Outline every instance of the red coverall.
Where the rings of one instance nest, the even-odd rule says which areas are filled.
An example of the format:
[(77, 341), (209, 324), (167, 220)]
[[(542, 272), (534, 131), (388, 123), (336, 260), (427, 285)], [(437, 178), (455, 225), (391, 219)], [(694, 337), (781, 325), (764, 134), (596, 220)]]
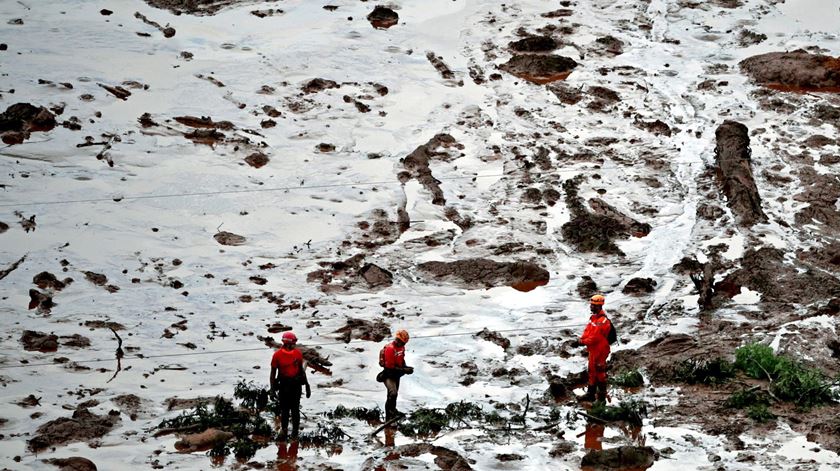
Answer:
[(580, 342), (587, 347), (589, 358), (588, 368), (589, 374), (589, 385), (593, 385), (607, 382), (606, 371), (606, 361), (610, 351), (608, 337), (610, 330), (610, 322), (602, 309), (599, 313), (592, 315), (589, 323), (585, 329), (581, 337)]

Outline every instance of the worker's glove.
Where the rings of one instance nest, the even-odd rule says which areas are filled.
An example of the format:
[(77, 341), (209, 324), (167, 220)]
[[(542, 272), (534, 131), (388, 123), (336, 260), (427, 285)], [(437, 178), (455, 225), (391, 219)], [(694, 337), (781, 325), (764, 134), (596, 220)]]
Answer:
[(307, 383), (305, 386), (306, 398), (310, 398), (311, 396), (311, 389), (309, 384)]
[(404, 370), (405, 374), (409, 374), (407, 375), (413, 374), (414, 370), (414, 368), (412, 367), (405, 367)]
[(274, 386), (272, 386), (269, 391), (269, 396), (271, 399), (276, 401), (278, 398), (278, 389)]

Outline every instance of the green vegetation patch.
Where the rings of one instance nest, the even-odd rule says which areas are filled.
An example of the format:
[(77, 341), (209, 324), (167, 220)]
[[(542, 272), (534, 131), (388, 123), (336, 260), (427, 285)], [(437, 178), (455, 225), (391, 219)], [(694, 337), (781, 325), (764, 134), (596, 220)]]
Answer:
[(429, 437), (437, 434), (446, 428), (455, 428), (459, 427), (468, 428), (474, 427), (475, 423), (499, 425), (511, 421), (504, 418), (496, 411), (486, 412), (477, 404), (465, 401), (453, 402), (443, 408), (419, 408), (399, 423), (398, 428), (401, 433), (410, 437)]
[(735, 376), (736, 371), (733, 364), (721, 358), (708, 359), (710, 360), (698, 359), (691, 359), (685, 360), (678, 364), (674, 372), (674, 378), (675, 380), (691, 384), (704, 384), (711, 385), (722, 384), (728, 381)]
[(641, 373), (637, 369), (624, 371), (610, 378), (610, 383), (616, 386), (622, 387), (633, 388), (644, 386), (644, 379)]
[(818, 369), (806, 367), (800, 362), (785, 355), (776, 355), (769, 346), (753, 343), (737, 348), (735, 366), (749, 376), (753, 378), (766, 380), (770, 381), (770, 391), (778, 400), (793, 402), (804, 409), (833, 402), (838, 399), (838, 394), (833, 388), (837, 383), (832, 381)]
[[(256, 386), (252, 383), (240, 382), (234, 387), (234, 397), (239, 400), (239, 406), (234, 406), (233, 402), (222, 397), (216, 397), (211, 407), (206, 403), (202, 403), (176, 417), (162, 421), (158, 426), (159, 430), (169, 429), (170, 431), (187, 430), (194, 432), (201, 432), (209, 428), (215, 428), (232, 433), (233, 437), (229, 442), (216, 444), (207, 454), (217, 459), (232, 454), (240, 461), (246, 461), (252, 458), (259, 449), (266, 447), (278, 439), (272, 427), (262, 413), (269, 412), (279, 416), (279, 403), (271, 398), (267, 390)], [(301, 434), (300, 440), (301, 444), (319, 446), (336, 442), (347, 436), (339, 427), (329, 424), (319, 424), (315, 431)]]
[(639, 400), (632, 399), (620, 402), (617, 406), (609, 406), (602, 402), (596, 402), (588, 412), (589, 415), (607, 422), (623, 421), (633, 425), (642, 425), (643, 418), (647, 417), (647, 403)]
[(351, 418), (363, 421), (372, 422), (381, 421), (382, 413), (381, 409), (377, 406), (373, 408), (355, 407), (357, 408), (347, 408), (342, 405), (338, 405), (333, 411), (325, 413), (326, 418), (335, 419)]

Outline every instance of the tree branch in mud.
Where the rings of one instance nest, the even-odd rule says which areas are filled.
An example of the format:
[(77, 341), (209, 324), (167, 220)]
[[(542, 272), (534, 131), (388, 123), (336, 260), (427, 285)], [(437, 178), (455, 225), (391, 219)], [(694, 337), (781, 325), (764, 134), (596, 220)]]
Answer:
[(702, 273), (691, 273), (690, 277), (699, 294), (698, 303), (699, 307), (705, 312), (714, 308), (714, 287), (715, 267), (710, 261), (709, 263), (701, 264), (702, 269)]
[(106, 383), (110, 383), (117, 375), (121, 370), (121, 360), (124, 356), (124, 352), (122, 348), (122, 339), (118, 334), (113, 328), (109, 327), (110, 330), (112, 331), (118, 342), (118, 345), (116, 349), (115, 354), (117, 362), (117, 366), (116, 370), (111, 378)]
[(20, 264), (25, 261), (26, 255), (23, 255), (19, 260), (15, 262), (7, 268), (2, 270), (0, 270), (0, 280), (4, 279), (7, 276), (12, 272), (17, 269)]

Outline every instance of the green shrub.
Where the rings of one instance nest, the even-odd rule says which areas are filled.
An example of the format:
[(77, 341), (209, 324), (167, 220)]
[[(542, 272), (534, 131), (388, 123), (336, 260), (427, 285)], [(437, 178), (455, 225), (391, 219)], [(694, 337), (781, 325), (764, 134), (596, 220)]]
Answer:
[(634, 388), (644, 386), (644, 380), (642, 374), (638, 370), (634, 369), (632, 370), (627, 370), (622, 372), (617, 375), (611, 377), (610, 383), (616, 386)]
[(733, 364), (721, 358), (715, 358), (710, 360), (696, 359), (691, 359), (685, 360), (678, 364), (674, 372), (674, 379), (691, 384), (721, 384), (726, 382), (735, 375), (735, 369)]
[(730, 396), (725, 403), (726, 407), (742, 409), (749, 406), (758, 405), (769, 405), (769, 398), (765, 391), (757, 389), (751, 388), (737, 391)]
[(747, 410), (747, 416), (752, 419), (758, 422), (766, 422), (770, 420), (773, 420), (777, 417), (772, 413), (770, 412), (766, 404), (755, 404), (750, 406)]
[(331, 419), (353, 418), (359, 420), (373, 422), (381, 420), (382, 414), (381, 409), (377, 406), (373, 408), (368, 408), (358, 407), (349, 409), (342, 405), (338, 405), (333, 411), (325, 413), (325, 416)]
[(421, 436), (423, 437), (430, 436), (439, 432), (450, 423), (450, 418), (445, 412), (440, 409), (418, 408), (406, 419), (402, 420), (399, 425), (400, 432), (407, 436), (414, 437)]
[(596, 402), (588, 412), (589, 415), (608, 422), (623, 421), (635, 425), (642, 425), (643, 418), (647, 416), (647, 402), (632, 399), (631, 400), (623, 401), (616, 406), (608, 406), (602, 402)]
[(750, 377), (760, 379), (768, 379), (767, 375), (776, 370), (778, 363), (778, 358), (771, 347), (757, 343), (753, 343), (738, 348), (735, 353), (736, 357), (735, 364), (736, 368), (741, 370)]
[(771, 384), (770, 388), (773, 394), (780, 400), (794, 402), (800, 407), (807, 408), (832, 402), (837, 399), (837, 393), (832, 390), (833, 383), (819, 370), (807, 367), (795, 360), (785, 355), (776, 355), (769, 346), (753, 343), (737, 348), (735, 366), (749, 376), (759, 379), (769, 380)]

